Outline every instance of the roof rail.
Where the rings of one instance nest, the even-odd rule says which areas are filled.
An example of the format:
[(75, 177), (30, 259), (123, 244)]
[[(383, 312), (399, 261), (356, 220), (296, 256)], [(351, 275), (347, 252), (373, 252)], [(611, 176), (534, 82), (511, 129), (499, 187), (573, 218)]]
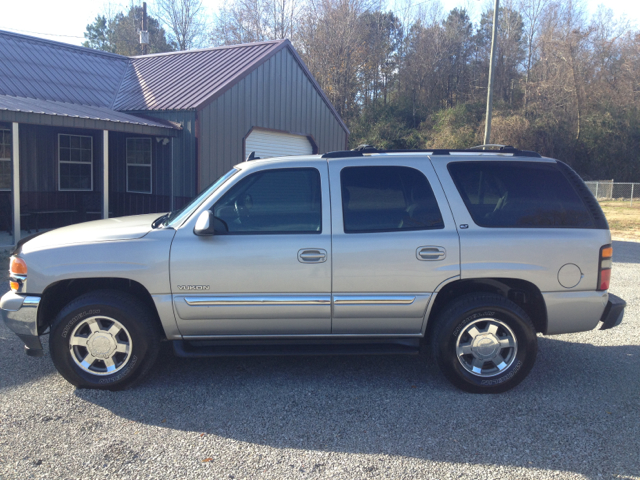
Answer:
[(502, 144), (482, 144), (484, 145), (480, 145), (474, 146), (469, 148), (469, 150), (479, 149), (480, 148), (484, 149), (487, 147), (502, 147), (499, 149), (506, 148), (514, 148), (514, 147)]
[(363, 155), (362, 151), (344, 150), (346, 151), (336, 151), (328, 152), (322, 155), (321, 158), (333, 158), (354, 157), (363, 156)]
[(383, 153), (384, 151), (379, 150), (374, 147), (370, 145), (362, 144), (352, 150), (338, 151), (328, 152), (323, 154), (321, 158), (339, 158), (348, 157), (361, 156), (365, 153)]
[(361, 144), (363, 145), (360, 145), (351, 151), (357, 152), (356, 151), (364, 153), (377, 153), (381, 152), (375, 147), (370, 145), (365, 144)]
[[(361, 145), (354, 150), (336, 151), (326, 153), (320, 158), (338, 158), (363, 156), (364, 154), (379, 153), (426, 153), (434, 156), (445, 155), (449, 155), (452, 153), (508, 153), (515, 157), (528, 157), (541, 158), (541, 155), (534, 151), (520, 150), (512, 146), (504, 145), (489, 144), (472, 147), (467, 149), (426, 149), (404, 150), (379, 150), (372, 146), (368, 145)], [(478, 148), (490, 147), (500, 147), (499, 150), (488, 150), (478, 152)]]

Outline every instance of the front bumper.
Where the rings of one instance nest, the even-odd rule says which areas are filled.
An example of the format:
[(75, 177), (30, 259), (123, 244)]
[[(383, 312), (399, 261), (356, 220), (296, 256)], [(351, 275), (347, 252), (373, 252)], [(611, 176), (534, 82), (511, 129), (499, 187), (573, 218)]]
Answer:
[(39, 305), (41, 298), (36, 296), (26, 296), (9, 291), (0, 300), (0, 311), (5, 324), (24, 342), (27, 355), (34, 356), (43, 356), (43, 351), (38, 332), (37, 314)]
[(622, 299), (612, 294), (609, 294), (609, 299), (601, 318), (603, 324), (600, 329), (601, 330), (609, 329), (619, 325), (623, 319), (624, 313), (624, 309), (626, 306), (626, 302)]

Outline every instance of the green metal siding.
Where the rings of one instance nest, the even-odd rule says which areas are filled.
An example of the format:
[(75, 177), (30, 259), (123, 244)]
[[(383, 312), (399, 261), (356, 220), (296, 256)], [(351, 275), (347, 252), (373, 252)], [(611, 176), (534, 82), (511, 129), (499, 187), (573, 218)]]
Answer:
[[(196, 118), (196, 110), (188, 111), (150, 111), (128, 112), (127, 113), (143, 115), (149, 118), (155, 118), (173, 122), (181, 125), (182, 129), (173, 140), (173, 185), (175, 201), (174, 208), (179, 208), (189, 199), (196, 195), (197, 157)], [(169, 172), (171, 166), (169, 162)]]
[(253, 127), (258, 127), (314, 136), (319, 153), (345, 149), (347, 134), (320, 95), (315, 89), (288, 49), (284, 48), (241, 80), (224, 94), (198, 112), (199, 129), (199, 163), (198, 180), (199, 190), (203, 189), (238, 163), (243, 161), (243, 139)]

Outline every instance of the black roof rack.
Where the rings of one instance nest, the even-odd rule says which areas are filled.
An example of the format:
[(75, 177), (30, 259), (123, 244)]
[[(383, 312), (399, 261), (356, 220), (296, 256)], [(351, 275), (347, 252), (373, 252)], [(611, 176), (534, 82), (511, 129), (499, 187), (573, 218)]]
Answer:
[[(369, 145), (361, 145), (353, 150), (337, 151), (329, 152), (322, 155), (322, 158), (334, 158), (355, 157), (373, 153), (427, 153), (435, 156), (444, 155), (449, 155), (453, 153), (507, 153), (511, 154), (515, 157), (528, 157), (541, 158), (541, 155), (534, 151), (520, 150), (512, 146), (504, 145), (484, 145), (473, 147), (469, 149), (426, 149), (404, 150), (381, 150)], [(478, 151), (478, 148), (484, 148), (490, 146), (494, 147), (496, 146), (500, 147), (499, 150), (486, 150)]]

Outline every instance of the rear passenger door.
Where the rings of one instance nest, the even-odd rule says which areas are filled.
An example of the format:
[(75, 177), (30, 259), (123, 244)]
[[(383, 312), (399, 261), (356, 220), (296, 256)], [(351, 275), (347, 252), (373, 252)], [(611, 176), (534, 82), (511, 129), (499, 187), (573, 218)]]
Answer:
[(333, 296), (332, 334), (420, 334), (427, 307), (432, 294), (443, 281), (459, 275), (459, 238), (444, 195), (428, 158), (392, 158), (381, 156), (330, 160), (329, 164), (332, 210)]

